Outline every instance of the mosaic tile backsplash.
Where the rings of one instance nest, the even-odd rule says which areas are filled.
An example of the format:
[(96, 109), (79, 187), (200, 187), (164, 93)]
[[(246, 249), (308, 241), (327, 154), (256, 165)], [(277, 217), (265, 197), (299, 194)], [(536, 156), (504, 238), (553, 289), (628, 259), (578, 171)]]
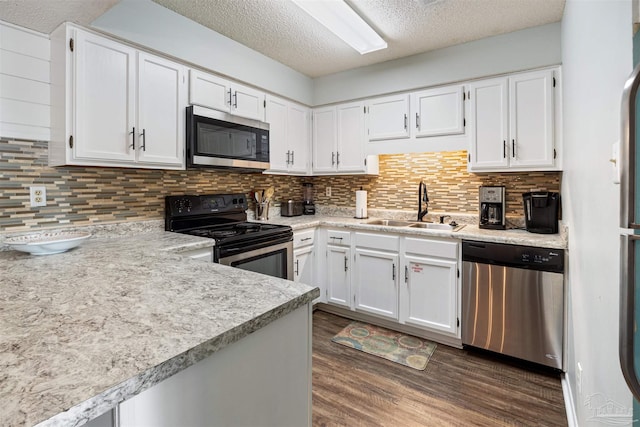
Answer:
[[(471, 174), (466, 171), (466, 151), (388, 155), (380, 155), (380, 177), (356, 176), (296, 177), (256, 174), (243, 174), (217, 170), (173, 171), (138, 169), (83, 167), (47, 167), (47, 142), (0, 140), (0, 232), (17, 232), (43, 228), (137, 221), (163, 218), (164, 196), (191, 193), (211, 193), (240, 192), (248, 194), (252, 189), (275, 186), (276, 200), (301, 199), (303, 182), (314, 183), (317, 204), (349, 207), (355, 205), (355, 191), (361, 187), (369, 191), (369, 208), (417, 210), (417, 184), (422, 178), (428, 185), (431, 211), (476, 213), (477, 209), (478, 186), (485, 184), (507, 185), (508, 215), (522, 215), (521, 193), (535, 187), (559, 192), (561, 173), (517, 173)], [(47, 207), (30, 208), (28, 187), (33, 185), (45, 185), (47, 192)], [(325, 197), (326, 186), (332, 187), (332, 197)]]

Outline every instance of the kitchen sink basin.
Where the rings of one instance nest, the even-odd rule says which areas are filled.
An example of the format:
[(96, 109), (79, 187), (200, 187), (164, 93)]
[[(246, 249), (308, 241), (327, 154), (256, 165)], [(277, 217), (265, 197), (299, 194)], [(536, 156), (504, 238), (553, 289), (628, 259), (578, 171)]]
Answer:
[(418, 223), (411, 223), (410, 227), (419, 228), (439, 230), (453, 231), (457, 231), (464, 227), (464, 225), (457, 225), (453, 226), (449, 224), (431, 223), (426, 223), (422, 222)]
[(389, 220), (379, 219), (380, 220), (375, 220), (367, 221), (366, 224), (373, 225), (378, 225), (394, 227), (402, 227), (409, 226), (413, 223), (408, 221), (393, 220)]

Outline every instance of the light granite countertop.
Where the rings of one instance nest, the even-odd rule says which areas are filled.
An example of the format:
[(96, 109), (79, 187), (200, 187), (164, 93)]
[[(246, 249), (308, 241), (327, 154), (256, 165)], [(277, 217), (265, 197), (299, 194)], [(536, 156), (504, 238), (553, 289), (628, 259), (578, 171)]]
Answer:
[(488, 242), (501, 243), (549, 248), (554, 249), (567, 249), (567, 241), (565, 228), (561, 226), (562, 232), (557, 234), (535, 234), (522, 229), (492, 230), (488, 229), (480, 229), (477, 223), (470, 223), (465, 216), (454, 216), (455, 220), (466, 226), (455, 232), (445, 230), (421, 229), (410, 227), (395, 227), (367, 224), (367, 222), (377, 219), (388, 218), (415, 220), (411, 218), (385, 216), (376, 217), (371, 216), (367, 219), (358, 219), (351, 217), (344, 217), (329, 215), (302, 215), (304, 216), (290, 217), (272, 216), (264, 222), (291, 226), (294, 231), (321, 226), (337, 228), (344, 228), (382, 232), (390, 232), (398, 234), (426, 237), (439, 237)]
[(82, 245), (65, 253), (46, 256), (34, 256), (14, 251), (0, 251), (0, 385), (0, 425), (15, 426), (40, 424), (45, 426), (80, 425), (155, 384), (207, 357), (222, 348), (311, 301), (320, 294), (317, 288), (212, 263), (192, 260), (180, 254), (181, 251), (212, 246), (213, 240), (156, 230), (126, 237), (108, 238), (91, 238)]

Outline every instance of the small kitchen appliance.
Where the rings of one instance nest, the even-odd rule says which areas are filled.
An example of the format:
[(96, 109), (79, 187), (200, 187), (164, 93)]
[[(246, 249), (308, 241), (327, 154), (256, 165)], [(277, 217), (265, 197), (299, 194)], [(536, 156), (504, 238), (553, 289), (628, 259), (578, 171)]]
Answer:
[(314, 192), (312, 183), (303, 183), (303, 215), (315, 215)]
[(532, 191), (527, 193), (523, 193), (523, 200), (525, 216), (525, 222), (526, 230), (533, 233), (546, 234), (554, 234), (558, 233), (558, 216), (560, 201), (560, 195), (554, 192), (540, 191)]
[(303, 215), (304, 209), (304, 204), (300, 201), (289, 200), (281, 203), (281, 216), (287, 217), (291, 217)]
[(293, 280), (293, 232), (290, 226), (247, 222), (247, 202), (245, 194), (215, 194), (213, 195), (196, 195), (166, 196), (165, 201), (165, 230), (214, 239), (215, 243), (212, 256), (213, 262), (286, 279)]
[(479, 228), (488, 229), (505, 229), (505, 217), (506, 205), (505, 186), (481, 186), (479, 189)]

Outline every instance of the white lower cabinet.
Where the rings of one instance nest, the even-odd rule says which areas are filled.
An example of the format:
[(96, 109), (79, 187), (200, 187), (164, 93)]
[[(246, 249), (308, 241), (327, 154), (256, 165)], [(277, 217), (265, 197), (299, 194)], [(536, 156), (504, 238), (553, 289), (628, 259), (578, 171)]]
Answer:
[(318, 286), (321, 291), (320, 296), (313, 302), (325, 302), (325, 294), (323, 291), (323, 287), (318, 285), (315, 273), (316, 270), (315, 265), (315, 229), (294, 232), (294, 244), (293, 259), (294, 281), (304, 283), (313, 286)]
[(399, 236), (356, 232), (355, 237), (355, 255), (353, 288), (354, 292), (354, 308), (359, 311), (365, 312), (396, 320), (398, 319), (398, 281), (399, 261), (398, 248)]
[(325, 263), (318, 263), (317, 279), (326, 289), (326, 303), (364, 314), (370, 315), (446, 337), (455, 340), (460, 338), (460, 280), (459, 276), (460, 248), (459, 241), (445, 238), (421, 238), (383, 233), (352, 232), (333, 230), (323, 230), (325, 238), (320, 240), (321, 249), (326, 255)]
[(406, 324), (456, 336), (459, 336), (459, 291), (458, 258), (459, 246), (458, 242), (411, 238), (406, 237), (404, 243), (402, 264), (404, 273), (404, 282), (400, 289), (400, 322)]

